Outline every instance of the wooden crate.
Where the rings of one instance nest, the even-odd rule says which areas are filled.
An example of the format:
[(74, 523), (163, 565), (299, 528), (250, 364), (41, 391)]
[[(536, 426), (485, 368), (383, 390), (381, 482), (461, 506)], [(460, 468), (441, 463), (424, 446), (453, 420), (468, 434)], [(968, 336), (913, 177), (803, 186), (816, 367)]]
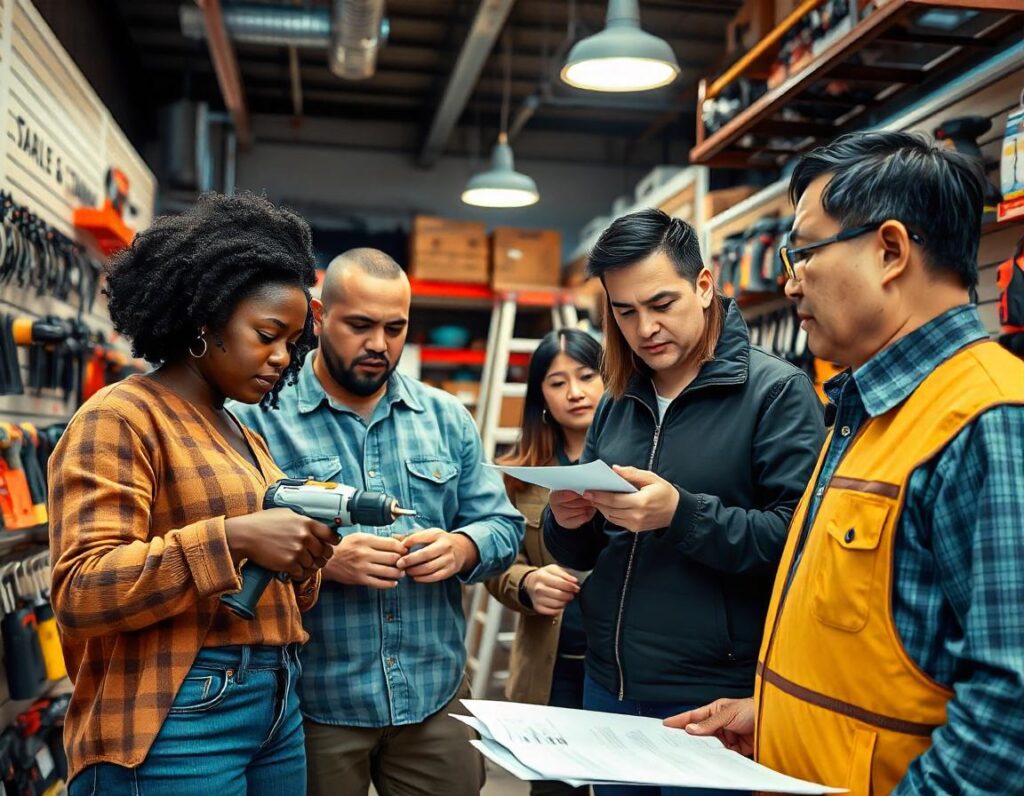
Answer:
[(523, 229), (508, 227), (497, 227), (492, 234), (492, 288), (504, 289), (526, 286), (558, 287), (560, 283), (561, 237), (559, 231), (551, 230)]
[(489, 262), (486, 227), (483, 223), (453, 220), (427, 216), (418, 216), (414, 219), (410, 241), (409, 274), (415, 278), (427, 280), (486, 284), (489, 280)]

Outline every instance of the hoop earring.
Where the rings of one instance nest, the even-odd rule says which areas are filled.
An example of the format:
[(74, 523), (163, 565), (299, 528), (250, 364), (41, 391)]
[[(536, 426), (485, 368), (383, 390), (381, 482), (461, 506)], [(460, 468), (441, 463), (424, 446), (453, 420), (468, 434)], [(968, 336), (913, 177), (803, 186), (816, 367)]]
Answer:
[(203, 334), (199, 334), (197, 340), (202, 343), (202, 348), (201, 352), (197, 354), (192, 350), (195, 344), (194, 342), (187, 348), (188, 352), (193, 358), (198, 359), (202, 358), (207, 352), (208, 348), (208, 344)]
[(548, 424), (548, 412), (546, 408), (545, 408), (543, 409), (542, 410), (542, 423), (546, 425)]

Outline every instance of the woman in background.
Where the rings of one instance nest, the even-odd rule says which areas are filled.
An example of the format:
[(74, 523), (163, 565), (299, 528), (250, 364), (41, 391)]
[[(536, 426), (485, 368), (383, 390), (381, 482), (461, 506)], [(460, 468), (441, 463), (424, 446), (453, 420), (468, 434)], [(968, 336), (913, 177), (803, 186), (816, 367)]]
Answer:
[[(517, 560), (506, 572), (486, 583), (491, 594), (509, 608), (522, 614), (513, 644), (507, 698), (513, 701), (582, 709), (583, 697), (585, 639), (580, 611), (575, 598), (580, 589), (580, 578), (556, 564), (544, 545), (541, 521), (548, 499), (549, 490), (508, 478), (506, 484), (511, 501), (526, 519), (525, 536)], [(546, 335), (532, 356), (529, 368), (521, 440), (512, 452), (500, 460), (500, 464), (524, 466), (566, 465), (578, 462), (586, 435), (605, 387), (600, 373), (601, 347), (589, 334), (575, 330), (558, 330)], [(575, 789), (559, 781), (531, 783), (531, 796), (564, 796), (588, 793), (586, 788)]]

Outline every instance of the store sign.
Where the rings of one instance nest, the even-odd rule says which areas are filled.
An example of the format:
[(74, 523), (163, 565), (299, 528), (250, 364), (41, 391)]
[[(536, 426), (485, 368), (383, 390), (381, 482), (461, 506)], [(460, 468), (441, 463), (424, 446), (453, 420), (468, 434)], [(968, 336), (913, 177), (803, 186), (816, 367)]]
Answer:
[(108, 197), (109, 174), (121, 173), (131, 195), (120, 197), (126, 223), (135, 230), (146, 228), (152, 220), (156, 186), (155, 178), (48, 26), (29, 0), (0, 0), (0, 112), (5, 120), (0, 141), (0, 186), (48, 223), (70, 236), (89, 241), (75, 230), (74, 215), (83, 209), (103, 210), (114, 197)]
[(80, 204), (89, 207), (97, 205), (99, 197), (69, 164), (67, 157), (46, 140), (45, 133), (41, 135), (35, 131), (24, 117), (19, 115), (10, 118), (17, 127), (16, 142), (17, 149), (28, 156), (30, 160), (53, 181), (54, 185)]

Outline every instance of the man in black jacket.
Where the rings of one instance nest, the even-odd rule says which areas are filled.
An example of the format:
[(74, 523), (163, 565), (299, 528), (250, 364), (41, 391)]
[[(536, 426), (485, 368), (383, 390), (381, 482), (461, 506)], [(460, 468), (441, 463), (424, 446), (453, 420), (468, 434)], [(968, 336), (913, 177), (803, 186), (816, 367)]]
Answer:
[[(807, 376), (789, 363), (750, 344), (747, 328), (735, 303), (717, 295), (712, 275), (703, 265), (694, 229), (656, 209), (620, 217), (604, 232), (590, 255), (589, 272), (602, 279), (606, 292), (605, 367), (609, 393), (599, 406), (580, 462), (602, 459), (639, 489), (631, 494), (554, 492), (545, 519), (545, 541), (558, 562), (579, 570), (594, 569), (579, 595), (588, 639), (586, 708), (663, 718), (722, 695), (749, 696), (753, 691), (755, 662), (770, 594), (790, 518), (814, 466), (824, 436), (823, 409)], [(632, 794), (634, 787), (598, 787), (600, 794)]]

